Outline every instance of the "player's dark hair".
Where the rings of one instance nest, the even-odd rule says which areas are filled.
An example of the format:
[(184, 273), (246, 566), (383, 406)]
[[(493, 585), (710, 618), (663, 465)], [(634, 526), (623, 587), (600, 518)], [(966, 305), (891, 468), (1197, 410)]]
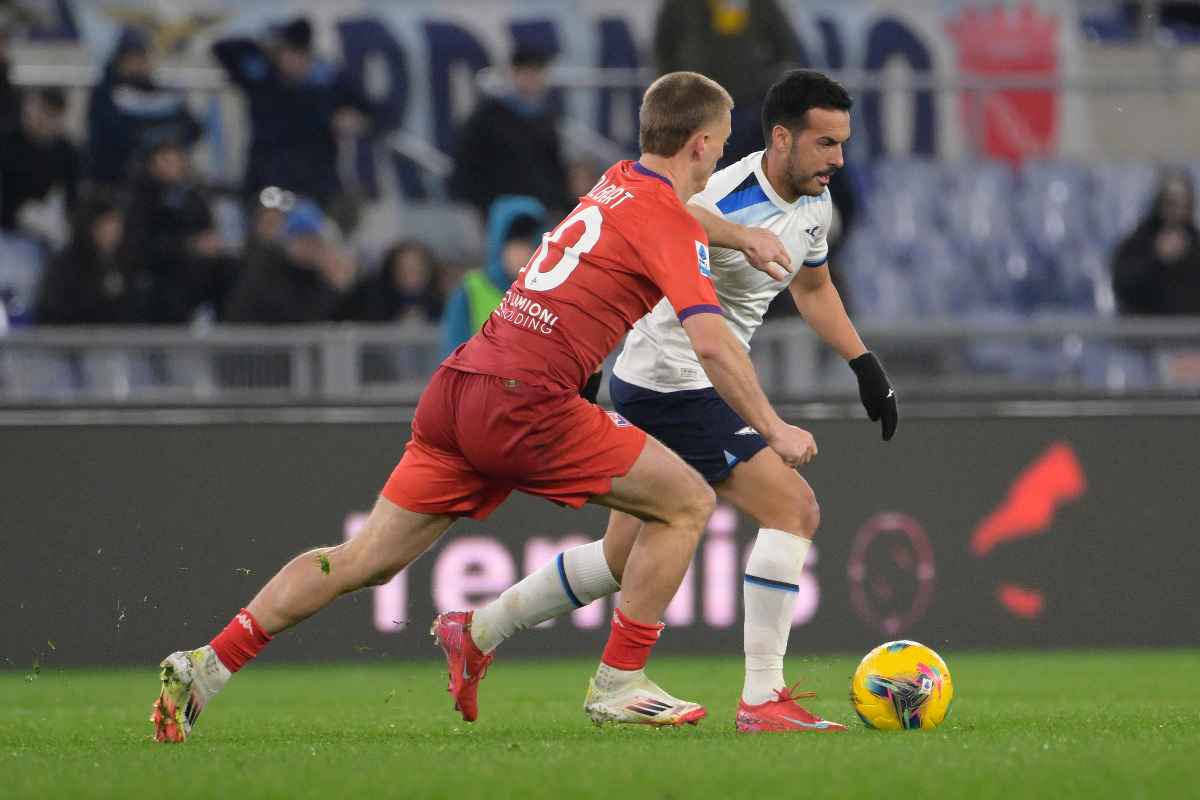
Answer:
[(645, 92), (639, 112), (639, 144), (642, 153), (669, 157), (674, 156), (697, 131), (733, 107), (733, 100), (727, 91), (715, 81), (696, 72), (673, 72), (662, 76), (653, 82)]
[(762, 119), (764, 141), (769, 148), (773, 128), (780, 124), (792, 131), (802, 130), (806, 124), (806, 113), (813, 108), (849, 111), (853, 104), (852, 98), (840, 83), (818, 71), (806, 69), (794, 69), (783, 74), (769, 89), (763, 106)]

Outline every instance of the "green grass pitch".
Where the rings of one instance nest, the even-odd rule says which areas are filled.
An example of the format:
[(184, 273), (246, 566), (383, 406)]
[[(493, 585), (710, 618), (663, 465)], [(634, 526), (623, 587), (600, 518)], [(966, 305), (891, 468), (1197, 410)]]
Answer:
[(849, 734), (734, 735), (732, 719), (742, 672), (735, 658), (658, 658), (650, 673), (672, 692), (708, 704), (711, 716), (697, 728), (658, 730), (631, 727), (595, 729), (580, 710), (592, 663), (581, 661), (518, 662), (499, 658), (481, 687), (481, 721), (468, 726), (451, 710), (440, 661), (359, 666), (253, 666), (238, 676), (202, 717), (192, 739), (183, 746), (159, 746), (148, 740), (150, 706), (156, 690), (155, 669), (114, 671), (44, 670), (33, 681), (17, 671), (0, 674), (0, 797), (333, 798), (678, 798), (971, 798), (1196, 798), (1200, 781), (1200, 651), (979, 654), (944, 651), (958, 692), (950, 719), (937, 731), (882, 733), (857, 724), (846, 697), (855, 657), (790, 657), (788, 671), (820, 694), (810, 705), (817, 713), (852, 724)]

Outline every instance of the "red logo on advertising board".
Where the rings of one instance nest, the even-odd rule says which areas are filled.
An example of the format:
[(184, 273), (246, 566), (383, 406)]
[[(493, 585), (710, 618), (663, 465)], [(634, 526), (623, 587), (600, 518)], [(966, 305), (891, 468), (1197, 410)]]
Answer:
[[(947, 33), (957, 43), (959, 72), (966, 78), (1052, 78), (1057, 75), (1059, 66), (1058, 34), (1061, 22), (1058, 16), (1042, 13), (1029, 4), (1014, 9), (997, 6), (988, 9), (968, 8), (946, 25)], [(983, 155), (1018, 162), (1027, 157), (1044, 155), (1053, 151), (1058, 129), (1058, 94), (1055, 90), (1014, 88), (980, 91), (965, 89), (960, 97), (964, 127), (979, 137), (978, 144)]]
[[(1086, 476), (1076, 454), (1069, 444), (1062, 442), (1053, 445), (1019, 473), (1003, 502), (976, 527), (970, 542), (970, 551), (978, 558), (985, 557), (1000, 544), (1046, 534), (1060, 508), (1084, 496), (1087, 488)], [(997, 599), (1012, 615), (1026, 619), (1035, 619), (1044, 611), (1044, 596), (1040, 589), (1003, 583), (997, 589)]]

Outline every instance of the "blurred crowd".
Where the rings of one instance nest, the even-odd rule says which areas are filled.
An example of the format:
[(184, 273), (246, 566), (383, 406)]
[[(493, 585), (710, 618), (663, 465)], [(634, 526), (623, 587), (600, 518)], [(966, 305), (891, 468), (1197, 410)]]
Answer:
[[(262, 37), (227, 39), (214, 43), (211, 54), (247, 102), (249, 138), (244, 179), (234, 191), (213, 192), (197, 174), (192, 150), (204, 131), (180, 94), (155, 83), (153, 49), (145, 33), (131, 27), (122, 33), (86, 101), (86, 135), (81, 146), (67, 135), (67, 97), (60, 88), (15, 88), (9, 80), (8, 38), (0, 34), (0, 257), (11, 274), (17, 264), (37, 263), (36, 287), (0, 294), (8, 320), (38, 324), (184, 324), (198, 319), (257, 324), (339, 321), (440, 323), (445, 314), (447, 345), (468, 337), (489, 312), (480, 305), (497, 300), (549, 225), (548, 208), (558, 213), (573, 205), (553, 121), (545, 104), (547, 56), (525, 49), (514, 55), (512, 93), (485, 98), (464, 126), (454, 196), (477, 209), (487, 233), (487, 255), (475, 270), (444, 264), (429, 245), (415, 239), (397, 240), (369, 255), (352, 240), (355, 199), (342, 187), (336, 165), (341, 141), (371, 131), (372, 103), (341, 67), (315, 55), (311, 23), (299, 17), (269, 29)], [(244, 228), (233, 242), (215, 212), (219, 203), (234, 203)], [(510, 148), (522, 144), (522, 170), (513, 169)]]
[[(154, 49), (145, 33), (132, 27), (122, 32), (86, 102), (86, 135), (79, 145), (67, 135), (67, 97), (57, 88), (14, 88), (9, 79), (8, 39), (0, 29), (0, 260), (17, 265), (32, 251), (40, 264), (35, 287), (16, 294), (0, 285), (0, 310), (12, 321), (39, 324), (184, 324), (198, 319), (263, 324), (349, 320), (441, 324), (447, 351), (477, 330), (547, 230), (590, 188), (600, 166), (566, 162), (548, 79), (551, 54), (524, 45), (514, 48), (504, 86), (487, 90), (458, 130), (454, 170), (446, 186), (451, 197), (477, 211), (486, 251), (478, 264), (447, 264), (428, 245), (414, 239), (395, 241), (370, 253), (354, 245), (353, 232), (357, 199), (341, 182), (337, 165), (341, 143), (371, 133), (374, 116), (371, 100), (340, 65), (317, 55), (309, 20), (298, 18), (271, 27), (260, 36), (217, 40), (211, 56), (247, 102), (249, 140), (242, 184), (217, 196), (198, 175), (191, 153), (205, 132), (180, 93), (156, 83)], [(761, 147), (760, 102), (773, 77), (798, 60), (798, 45), (775, 0), (699, 3), (665, 0), (660, 11), (653, 52), (660, 71), (694, 68), (726, 84), (737, 102), (727, 162)], [(1194, 186), (1187, 172), (1165, 173), (1152, 209), (1112, 256), (1113, 289), (1121, 311), (1138, 314), (1200, 313), (1200, 235), (1195, 222)], [(838, 213), (838, 238), (843, 239), (858, 215), (852, 181), (840, 173), (831, 187)], [(233, 203), (243, 224), (239, 235), (231, 238), (218, 216), (216, 202)], [(771, 313), (795, 312), (786, 301)]]
[[(8, 79), (7, 37), (0, 35), (0, 244), (5, 255), (28, 250), (45, 256), (37, 283), (19, 305), (6, 296), (8, 316), (46, 324), (183, 324), (198, 318), (247, 323), (292, 323), (339, 320), (387, 321), (440, 319), (447, 287), (434, 252), (417, 241), (396, 241), (367, 266), (332, 217), (344, 199), (336, 168), (339, 138), (365, 133), (371, 125), (371, 103), (340, 67), (315, 55), (311, 23), (301, 17), (271, 28), (263, 37), (216, 41), (212, 55), (247, 101), (251, 132), (244, 179), (236, 191), (217, 198), (197, 175), (191, 151), (204, 131), (180, 94), (155, 83), (153, 49), (145, 33), (132, 27), (121, 34), (86, 102), (86, 137), (79, 146), (66, 135), (67, 99), (60, 88), (15, 89)], [(235, 202), (246, 230), (234, 242), (213, 212), (219, 199)]]

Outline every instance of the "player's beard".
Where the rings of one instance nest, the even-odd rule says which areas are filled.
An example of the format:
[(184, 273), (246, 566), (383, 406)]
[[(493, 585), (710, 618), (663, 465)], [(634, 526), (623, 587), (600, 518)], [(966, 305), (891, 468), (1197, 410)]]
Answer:
[(797, 169), (796, 163), (797, 159), (789, 155), (786, 167), (788, 178), (795, 193), (800, 196), (820, 196), (827, 188), (817, 181), (817, 176), (831, 176), (837, 170), (825, 170), (815, 173), (811, 173)]

